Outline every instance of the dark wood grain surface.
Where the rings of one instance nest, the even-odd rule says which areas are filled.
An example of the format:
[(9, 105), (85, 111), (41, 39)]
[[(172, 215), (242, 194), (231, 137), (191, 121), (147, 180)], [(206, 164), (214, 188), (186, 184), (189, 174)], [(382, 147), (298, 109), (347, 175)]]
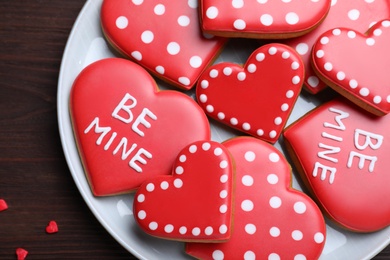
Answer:
[[(58, 132), (56, 104), (57, 84), (62, 56), (68, 36), (75, 20), (85, 1), (80, 0), (0, 0), (0, 199), (5, 199), (10, 209), (0, 212), (0, 259), (16, 259), (15, 249), (19, 247), (26, 249), (29, 253), (26, 259), (136, 259), (113, 239), (94, 217), (82, 198), (73, 181), (64, 157)], [(45, 228), (50, 220), (55, 220), (59, 226), (59, 233), (46, 235)], [(390, 259), (390, 248), (388, 247), (374, 259)]]

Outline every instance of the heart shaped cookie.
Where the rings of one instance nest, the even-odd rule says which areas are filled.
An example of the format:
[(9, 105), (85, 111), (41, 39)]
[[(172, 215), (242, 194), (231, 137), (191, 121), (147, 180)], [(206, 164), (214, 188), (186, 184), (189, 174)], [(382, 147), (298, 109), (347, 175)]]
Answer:
[(314, 45), (312, 58), (314, 68), (322, 80), (335, 90), (356, 104), (376, 115), (383, 115), (390, 112), (390, 77), (388, 70), (390, 67), (390, 53), (389, 49), (390, 35), (390, 20), (384, 20), (373, 26), (365, 35), (350, 29), (342, 28), (333, 29), (322, 34), (319, 39)]
[(169, 174), (174, 160), (181, 149), (188, 144), (198, 140), (206, 140), (210, 138), (210, 132), (208, 120), (200, 107), (190, 98), (184, 94), (174, 91), (159, 91), (152, 77), (140, 66), (130, 61), (117, 58), (112, 58), (98, 61), (88, 66), (79, 74), (72, 87), (70, 98), (70, 110), (76, 139), (82, 161), (94, 195), (108, 195), (122, 193), (136, 189), (145, 181), (158, 175)]
[(158, 237), (186, 241), (225, 241), (230, 237), (232, 220), (233, 178), (233, 164), (227, 149), (219, 143), (208, 141), (198, 141), (187, 146), (180, 152), (173, 167), (172, 176), (159, 176), (144, 183), (136, 193), (134, 203), (134, 216), (138, 224), (145, 232)]
[(388, 187), (390, 180), (389, 170), (390, 162), (388, 158), (390, 153), (389, 131), (390, 127), (390, 116), (377, 117), (370, 114), (351, 103), (344, 100), (333, 100), (319, 107), (286, 129), (284, 135), (288, 150), (306, 184), (327, 215), (337, 223), (353, 231), (369, 232), (381, 229), (390, 224), (390, 205), (382, 202), (390, 200), (390, 191)]
[(346, 27), (363, 33), (377, 21), (390, 17), (390, 2), (386, 0), (365, 1), (347, 0), (332, 1), (331, 7), (325, 20), (315, 29), (305, 35), (287, 40), (284, 43), (294, 48), (301, 56), (305, 65), (306, 72), (305, 79), (305, 89), (314, 94), (318, 93), (326, 87), (326, 86), (317, 76), (311, 66), (311, 50), (313, 45), (322, 33), (337, 27)]
[(329, 10), (331, 1), (329, 0), (320, 0), (314, 1), (310, 0), (292, 1), (254, 1), (234, 0), (227, 4), (225, 1), (211, 0), (201, 0), (200, 9), (201, 21), (203, 30), (209, 33), (216, 35), (234, 37), (241, 37), (265, 39), (286, 38), (296, 37), (308, 32), (321, 23), (325, 18)]
[(182, 89), (190, 89), (196, 82), (202, 71), (214, 60), (227, 39), (204, 36), (199, 27), (197, 4), (197, 0), (181, 1), (161, 0), (157, 1), (129, 0), (104, 0), (101, 10), (101, 22), (104, 33), (111, 44), (122, 53), (143, 66), (155, 75)]
[(202, 75), (198, 83), (196, 91), (197, 101), (209, 116), (239, 130), (272, 143), (276, 142), (285, 124), (301, 90), (304, 74), (304, 68), (299, 56), (294, 50), (287, 46), (279, 44), (268, 44), (259, 48), (252, 53), (243, 67), (239, 65), (230, 63), (219, 63), (207, 69)]
[(223, 143), (232, 155), (236, 165), (236, 182), (234, 220), (234, 228), (231, 239), (225, 243), (212, 244), (196, 243), (187, 243), (186, 252), (198, 259), (318, 259), (324, 246), (326, 234), (325, 225), (321, 212), (314, 202), (304, 193), (291, 188), (291, 169), (283, 155), (275, 148), (269, 144), (251, 137), (239, 137)]

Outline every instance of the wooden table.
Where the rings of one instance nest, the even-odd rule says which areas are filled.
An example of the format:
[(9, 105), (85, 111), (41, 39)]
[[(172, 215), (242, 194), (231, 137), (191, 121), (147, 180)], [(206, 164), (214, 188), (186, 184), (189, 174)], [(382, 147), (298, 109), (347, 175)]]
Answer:
[[(62, 56), (67, 39), (75, 20), (85, 1), (79, 0), (0, 0), (0, 199), (5, 199), (10, 209), (0, 212), (0, 259), (16, 259), (15, 249), (21, 247), (29, 251), (27, 259), (136, 259), (113, 239), (94, 217), (82, 198), (73, 181), (63, 154), (58, 131), (56, 105), (57, 83)], [(59, 233), (46, 235), (45, 228), (50, 220), (55, 220), (59, 226)], [(390, 246), (378, 255), (375, 259), (390, 259)]]

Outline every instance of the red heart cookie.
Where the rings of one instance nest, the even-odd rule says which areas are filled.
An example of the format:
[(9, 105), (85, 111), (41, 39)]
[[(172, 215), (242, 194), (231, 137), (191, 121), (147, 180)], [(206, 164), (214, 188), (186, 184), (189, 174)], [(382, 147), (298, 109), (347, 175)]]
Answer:
[(196, 93), (198, 102), (208, 115), (232, 127), (272, 143), (276, 142), (286, 122), (300, 92), (304, 75), (303, 65), (298, 55), (294, 50), (287, 46), (279, 44), (267, 44), (254, 51), (248, 59), (244, 67), (230, 63), (219, 63), (207, 69), (202, 75), (197, 86)]
[(225, 241), (230, 237), (232, 217), (233, 164), (226, 148), (218, 143), (210, 141), (198, 141), (184, 148), (180, 153), (177, 158), (172, 171), (172, 176), (159, 176), (144, 183), (136, 193), (134, 203), (134, 215), (137, 222), (144, 231), (154, 236), (171, 239), (187, 241)]
[(339, 224), (351, 230), (363, 232), (369, 232), (381, 229), (390, 224), (390, 205), (382, 202), (390, 200), (390, 191), (388, 187), (390, 180), (389, 170), (390, 162), (388, 158), (390, 153), (389, 131), (390, 127), (390, 117), (376, 117), (344, 100), (334, 100), (319, 107), (286, 129), (284, 135), (288, 149), (304, 181), (327, 215)]
[(389, 73), (390, 63), (390, 52), (389, 48), (390, 38), (390, 20), (384, 20), (373, 26), (366, 35), (360, 33), (349, 29), (343, 28), (330, 30), (323, 34), (315, 44), (313, 48), (313, 66), (323, 81), (338, 92), (358, 105), (376, 115), (383, 115), (390, 112), (390, 77)]
[(94, 195), (106, 195), (122, 193), (136, 189), (146, 180), (161, 174), (169, 174), (172, 164), (178, 153), (183, 147), (197, 140), (206, 140), (210, 138), (210, 132), (208, 120), (200, 107), (190, 98), (184, 94), (174, 91), (159, 91), (152, 77), (140, 66), (127, 60), (116, 58), (112, 58), (99, 61), (90, 65), (79, 74), (73, 85), (70, 98), (70, 106), (73, 126), (82, 161), (93, 191)]
[(129, 0), (104, 0), (101, 11), (101, 21), (104, 32), (110, 43), (121, 52), (146, 68), (155, 75), (183, 89), (190, 89), (196, 82), (201, 72), (217, 57), (227, 39), (217, 38), (213, 39), (203, 35), (199, 27), (197, 4), (196, 0), (182, 1), (161, 0), (157, 1)]
[(58, 231), (58, 226), (56, 222), (54, 221), (50, 221), (46, 227), (45, 229), (48, 234), (50, 234), (57, 233)]
[(291, 168), (281, 153), (275, 148), (269, 144), (251, 137), (239, 137), (223, 143), (235, 159), (236, 169), (236, 187), (235, 194), (234, 227), (231, 239), (225, 243), (212, 244), (190, 243), (186, 245), (186, 252), (198, 259), (318, 259), (322, 251), (325, 241), (326, 232), (324, 220), (318, 207), (308, 196), (303, 193), (291, 188)]
[(311, 66), (311, 50), (313, 45), (322, 33), (337, 27), (346, 27), (363, 33), (364, 32), (377, 21), (390, 17), (390, 2), (387, 0), (358, 1), (354, 0), (332, 0), (332, 5), (326, 18), (318, 27), (307, 34), (300, 37), (294, 38), (284, 42), (288, 45), (296, 49), (301, 56), (305, 65), (306, 72), (305, 79), (305, 88), (312, 93), (316, 94), (325, 88), (326, 86), (316, 75)]
[(271, 1), (263, 0), (254, 1), (234, 0), (229, 3), (225, 1), (213, 0), (201, 0), (200, 11), (202, 27), (204, 31), (215, 35), (235, 37), (260, 38), (264, 39), (275, 38), (286, 38), (295, 37), (306, 33), (320, 24), (329, 11), (331, 0), (320, 0), (314, 1), (310, 0), (292, 1)]

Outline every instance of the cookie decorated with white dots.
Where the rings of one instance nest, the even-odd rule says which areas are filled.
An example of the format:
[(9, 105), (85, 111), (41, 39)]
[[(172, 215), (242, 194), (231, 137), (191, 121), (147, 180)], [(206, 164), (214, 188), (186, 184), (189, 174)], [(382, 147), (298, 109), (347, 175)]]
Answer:
[(289, 47), (281, 44), (268, 44), (259, 48), (252, 53), (244, 66), (226, 62), (217, 64), (207, 69), (202, 75), (197, 85), (196, 94), (198, 103), (209, 116), (231, 127), (272, 143), (277, 141), (301, 90), (304, 74), (304, 68), (301, 60), (296, 52)]
[(202, 71), (214, 60), (226, 41), (226, 39), (204, 35), (199, 26), (198, 11), (198, 4), (196, 0), (180, 1), (163, 0), (159, 1), (129, 0), (104, 0), (101, 10), (101, 22), (104, 34), (110, 43), (119, 51), (136, 62), (143, 66), (156, 76), (182, 89), (186, 90), (193, 87)]
[(74, 82), (70, 95), (70, 111), (76, 140), (82, 162), (93, 193), (98, 196), (114, 195), (133, 191), (149, 178), (160, 175), (168, 175), (178, 152), (185, 146), (197, 140), (206, 140), (210, 138), (210, 130), (209, 123), (205, 114), (195, 101), (184, 94), (177, 91), (159, 91), (155, 81), (147, 71), (140, 66), (128, 60), (119, 58), (110, 58), (97, 61), (86, 67), (78, 76)]
[(179, 154), (172, 170), (172, 176), (161, 176), (148, 180), (140, 187), (135, 196), (134, 205), (134, 217), (141, 228), (148, 234), (162, 238), (184, 241), (208, 241), (219, 242), (228, 240), (231, 234), (232, 220), (233, 181), (234, 177), (233, 164), (228, 151), (223, 145), (212, 141), (198, 141), (184, 148)]
[(186, 252), (198, 259), (318, 259), (323, 249), (326, 238), (326, 232), (324, 219), (317, 205), (306, 194), (291, 188), (291, 169), (281, 152), (266, 142), (250, 137), (238, 137), (223, 143), (228, 149), (234, 158), (236, 166), (236, 182), (234, 220), (234, 228), (231, 239), (227, 242), (218, 244), (190, 243), (186, 244)]
[(317, 108), (287, 128), (284, 132), (284, 139), (289, 153), (304, 182), (327, 216), (338, 224), (350, 230), (360, 232), (371, 232), (379, 230), (390, 224), (390, 205), (384, 202), (390, 199), (389, 183), (390, 179), (389, 171), (390, 163), (389, 157), (390, 151), (389, 133), (390, 125), (390, 116), (377, 117), (367, 112), (345, 99), (331, 101)]
[(390, 37), (390, 20), (383, 20), (376, 24), (365, 34), (346, 28), (338, 28), (330, 30), (321, 35), (313, 48), (313, 53), (312, 57), (314, 69), (322, 80), (335, 90), (361, 107), (374, 114), (379, 116), (384, 115), (390, 112), (390, 77), (389, 73), (390, 63), (390, 53), (389, 49)]
[(326, 87), (326, 84), (319, 79), (311, 66), (311, 50), (313, 45), (321, 34), (333, 28), (346, 27), (363, 33), (377, 21), (390, 17), (390, 2), (387, 0), (331, 0), (331, 7), (325, 20), (315, 29), (305, 35), (287, 40), (284, 43), (294, 48), (301, 56), (305, 65), (306, 72), (304, 86), (310, 92), (314, 94), (318, 93)]
[(200, 11), (202, 26), (203, 30), (214, 35), (265, 39), (286, 38), (296, 37), (304, 34), (310, 31), (321, 23), (325, 19), (330, 7), (330, 0), (312, 0), (290, 1), (272, 1), (262, 0), (254, 1), (234, 0), (229, 2), (216, 0), (201, 0)]

